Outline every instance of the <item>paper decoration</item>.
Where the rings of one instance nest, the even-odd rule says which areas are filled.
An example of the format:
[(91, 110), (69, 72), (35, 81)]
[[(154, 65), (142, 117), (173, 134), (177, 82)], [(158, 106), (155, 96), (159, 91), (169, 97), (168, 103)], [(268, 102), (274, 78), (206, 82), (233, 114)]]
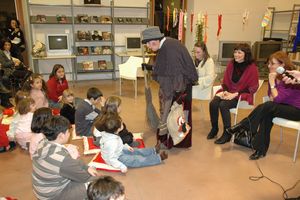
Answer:
[(200, 11), (197, 15), (196, 31), (195, 43), (200, 42), (204, 41), (203, 40), (203, 16), (201, 12)]
[(269, 23), (271, 19), (272, 15), (272, 13), (270, 9), (267, 9), (265, 13), (262, 21), (261, 26), (264, 27), (268, 26)]
[(191, 34), (193, 31), (193, 23), (194, 17), (194, 13), (191, 13), (190, 20), (190, 28)]
[[(300, 39), (300, 23), (297, 24), (297, 32), (296, 37), (294, 41), (293, 52), (296, 52), (297, 48), (298, 43), (299, 45)], [(299, 23), (300, 18), (300, 14), (299, 17), (298, 21)]]
[(218, 17), (218, 24), (217, 37), (219, 37), (221, 32), (222, 26), (222, 14), (219, 14)]
[(183, 23), (185, 30), (187, 27), (187, 12), (185, 11), (183, 15)]
[(173, 28), (175, 28), (178, 22), (178, 12), (177, 8), (174, 8), (173, 11)]
[(244, 26), (247, 22), (249, 17), (249, 11), (247, 10), (245, 10), (242, 16), (242, 22)]
[(179, 14), (179, 19), (178, 34), (178, 40), (182, 40), (183, 30), (183, 22), (184, 14), (182, 10), (181, 10)]
[(203, 16), (203, 20), (204, 34), (204, 39), (203, 40), (205, 44), (207, 43), (207, 39), (208, 35), (207, 35), (208, 21), (208, 17), (207, 13)]
[(170, 13), (170, 9), (168, 5), (167, 8), (167, 15), (166, 26), (166, 30), (169, 31), (169, 27)]

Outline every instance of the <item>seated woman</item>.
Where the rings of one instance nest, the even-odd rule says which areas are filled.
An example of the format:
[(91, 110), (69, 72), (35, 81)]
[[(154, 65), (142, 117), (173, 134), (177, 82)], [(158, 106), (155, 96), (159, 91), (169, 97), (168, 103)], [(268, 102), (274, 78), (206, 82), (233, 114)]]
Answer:
[(253, 104), (253, 95), (257, 90), (259, 85), (258, 80), (258, 70), (252, 58), (251, 50), (249, 44), (240, 44), (234, 49), (233, 56), (234, 56), (233, 60), (229, 62), (225, 71), (224, 76), (222, 87), (217, 93), (209, 105), (210, 117), (212, 127), (206, 139), (213, 139), (217, 134), (219, 129), (218, 126), (218, 122), (219, 110), (220, 110), (223, 122), (224, 129), (223, 133), (221, 137), (214, 142), (217, 144), (223, 144), (230, 141), (231, 135), (225, 130), (231, 126), (231, 122), (230, 109), (236, 107), (240, 95), (242, 100), (246, 100), (249, 104)]
[(255, 135), (252, 142), (253, 149), (257, 150), (248, 158), (251, 160), (255, 160), (265, 156), (268, 150), (270, 142), (270, 134), (273, 124), (272, 122), (273, 118), (278, 117), (296, 121), (300, 121), (300, 89), (299, 85), (287, 85), (281, 80), (282, 76), (276, 73), (276, 69), (280, 66), (284, 67), (287, 70), (293, 70), (294, 68), (286, 53), (279, 50), (270, 56), (268, 65), (269, 71), (269, 85), (268, 94), (271, 101), (261, 104), (254, 109), (248, 117), (244, 119), (238, 124), (232, 127), (227, 130), (229, 133), (234, 134), (242, 129), (251, 130)]
[(23, 58), (21, 53), (25, 50), (25, 42), (24, 35), (21, 29), (20, 28), (20, 22), (15, 18), (8, 20), (8, 22), (7, 37), (12, 43), (12, 50), (11, 50), (13, 57), (15, 57), (22, 61), (23, 61)]
[[(6, 88), (11, 89), (12, 85), (16, 85), (17, 87), (17, 83), (16, 80), (22, 80), (22, 81), (28, 77), (31, 73), (23, 64), (19, 59), (12, 57), (11, 53), (11, 49), (12, 45), (11, 41), (7, 39), (5, 39), (1, 42), (0, 59), (0, 63), (3, 71), (3, 75), (2, 79), (4, 84)], [(21, 88), (16, 88), (19, 89)]]
[(199, 78), (198, 79), (198, 83), (197, 88), (201, 90), (208, 88), (212, 83), (214, 81), (215, 73), (214, 61), (213, 60), (210, 56), (208, 52), (206, 44), (203, 42), (199, 42), (194, 45), (195, 64), (198, 74)]

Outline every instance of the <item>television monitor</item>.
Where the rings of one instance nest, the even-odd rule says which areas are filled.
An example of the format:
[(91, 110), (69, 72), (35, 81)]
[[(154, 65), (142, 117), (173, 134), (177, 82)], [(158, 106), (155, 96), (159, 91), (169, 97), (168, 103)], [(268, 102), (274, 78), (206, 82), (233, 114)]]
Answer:
[(251, 42), (249, 41), (220, 41), (219, 44), (219, 50), (218, 57), (218, 61), (222, 63), (222, 65), (226, 65), (233, 57), (234, 48), (239, 44), (242, 43), (247, 43), (251, 48)]
[(47, 34), (46, 38), (47, 46), (47, 54), (50, 55), (71, 55), (71, 52), (69, 39), (68, 34)]
[(141, 51), (141, 38), (139, 37), (127, 37), (125, 38), (126, 46), (126, 51)]
[(261, 61), (263, 62), (267, 60), (271, 54), (275, 53), (276, 51), (280, 51), (282, 48), (282, 42), (278, 41), (258, 41), (256, 42), (255, 42), (252, 48), (253, 53), (253, 57), (256, 61), (261, 62)]

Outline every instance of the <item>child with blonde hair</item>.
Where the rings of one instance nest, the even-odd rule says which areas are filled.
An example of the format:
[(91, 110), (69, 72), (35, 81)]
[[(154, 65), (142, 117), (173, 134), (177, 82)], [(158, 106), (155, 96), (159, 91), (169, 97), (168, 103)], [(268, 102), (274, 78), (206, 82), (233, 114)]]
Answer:
[(43, 80), (42, 75), (35, 73), (33, 73), (28, 79), (25, 83), (23, 87), (23, 90), (28, 92), (30, 95), (30, 97), (34, 99), (35, 103), (37, 109), (43, 107), (49, 107), (49, 105), (47, 97), (47, 87), (45, 81)]
[(68, 119), (71, 124), (74, 124), (75, 122), (75, 111), (74, 100), (74, 96), (73, 92), (69, 89), (65, 89), (62, 95), (62, 99), (63, 105), (60, 111), (60, 115), (63, 116)]
[(17, 108), (18, 112), (20, 115), (20, 117), (16, 127), (16, 140), (17, 142), (23, 149), (28, 150), (32, 134), (31, 127), (32, 120), (33, 116), (33, 112), (35, 111), (35, 103), (33, 99), (29, 97), (24, 99), (19, 102)]

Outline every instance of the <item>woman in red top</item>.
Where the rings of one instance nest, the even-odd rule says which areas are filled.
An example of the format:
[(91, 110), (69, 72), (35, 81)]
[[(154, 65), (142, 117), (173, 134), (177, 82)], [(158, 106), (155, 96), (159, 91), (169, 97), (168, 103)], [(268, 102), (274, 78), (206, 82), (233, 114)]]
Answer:
[(225, 130), (231, 126), (230, 109), (236, 107), (240, 95), (242, 100), (248, 101), (249, 104), (253, 104), (253, 95), (257, 90), (259, 85), (258, 76), (258, 70), (252, 58), (251, 50), (249, 44), (240, 44), (234, 49), (233, 56), (234, 58), (228, 64), (224, 76), (222, 87), (217, 93), (209, 105), (210, 117), (212, 128), (207, 137), (207, 139), (213, 139), (218, 133), (218, 120), (219, 112), (221, 113), (223, 124), (224, 129), (223, 133), (221, 137), (214, 142), (217, 144), (223, 144), (230, 141), (231, 135)]
[(49, 101), (49, 107), (54, 108), (60, 108), (61, 106), (60, 99), (61, 101), (63, 91), (69, 88), (68, 85), (68, 83), (65, 76), (65, 71), (63, 66), (59, 64), (55, 64), (47, 82), (48, 95)]

